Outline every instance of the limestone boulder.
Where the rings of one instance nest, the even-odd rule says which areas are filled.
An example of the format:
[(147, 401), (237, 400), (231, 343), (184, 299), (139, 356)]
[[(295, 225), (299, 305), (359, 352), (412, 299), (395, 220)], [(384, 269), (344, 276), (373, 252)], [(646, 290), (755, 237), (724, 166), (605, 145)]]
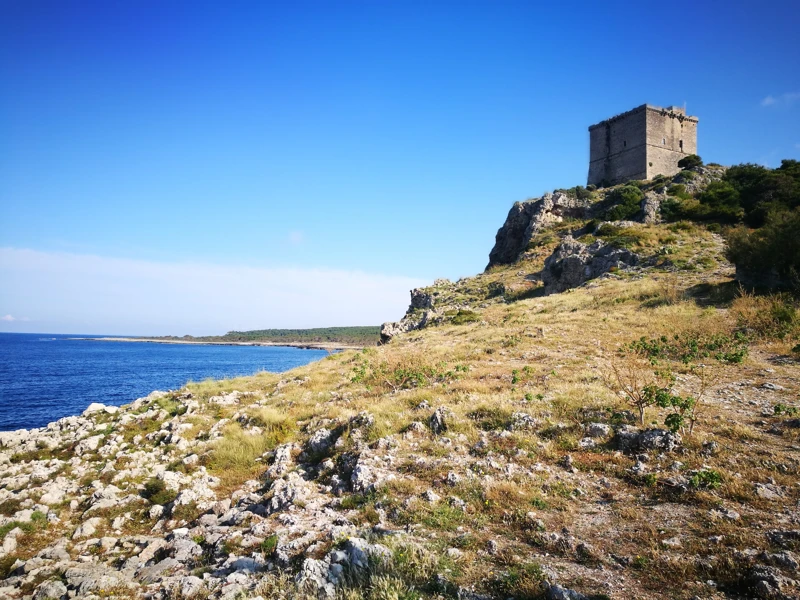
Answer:
[(586, 282), (614, 269), (621, 269), (638, 264), (639, 259), (638, 255), (628, 250), (615, 247), (598, 240), (589, 246), (575, 240), (571, 236), (567, 236), (551, 255), (545, 261), (541, 276), (547, 294), (559, 293), (579, 286)]

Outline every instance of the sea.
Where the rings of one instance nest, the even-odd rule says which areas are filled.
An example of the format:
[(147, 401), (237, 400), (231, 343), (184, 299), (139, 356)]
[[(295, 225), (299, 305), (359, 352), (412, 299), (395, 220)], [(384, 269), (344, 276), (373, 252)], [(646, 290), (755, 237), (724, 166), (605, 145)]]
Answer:
[(188, 382), (251, 375), (261, 371), (282, 372), (323, 358), (329, 353), (325, 350), (275, 346), (239, 346), (184, 344), (165, 344), (146, 342), (120, 342), (79, 339), (93, 336), (79, 335), (0, 333), (0, 431), (41, 427), (62, 417), (79, 414), (92, 402), (120, 406), (157, 390), (179, 389)]

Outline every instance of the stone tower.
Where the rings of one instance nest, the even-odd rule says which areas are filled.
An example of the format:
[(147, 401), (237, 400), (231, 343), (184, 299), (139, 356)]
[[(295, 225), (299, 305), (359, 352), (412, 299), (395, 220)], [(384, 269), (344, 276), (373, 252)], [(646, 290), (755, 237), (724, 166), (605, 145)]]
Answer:
[(631, 180), (650, 179), (659, 174), (672, 175), (679, 171), (677, 164), (680, 159), (688, 155), (697, 153), (697, 117), (687, 116), (683, 108), (673, 106), (666, 108), (646, 104), (589, 127), (590, 139), (590, 160), (588, 184), (601, 185), (612, 185)]

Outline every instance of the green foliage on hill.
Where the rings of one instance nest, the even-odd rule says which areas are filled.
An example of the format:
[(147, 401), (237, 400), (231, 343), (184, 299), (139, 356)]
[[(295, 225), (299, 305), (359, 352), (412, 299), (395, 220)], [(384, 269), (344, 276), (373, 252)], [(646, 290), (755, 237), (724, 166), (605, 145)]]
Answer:
[(740, 205), (738, 193), (728, 181), (715, 181), (708, 184), (707, 188), (695, 198), (679, 191), (674, 194), (674, 199), (667, 200), (662, 207), (662, 213), (667, 220), (677, 220), (710, 221), (730, 224), (740, 222), (744, 214)]
[(764, 281), (780, 282), (781, 286), (800, 290), (800, 242), (797, 233), (800, 223), (800, 161), (787, 159), (776, 170), (753, 164), (736, 165), (727, 170), (721, 180), (711, 182), (701, 191), (694, 195), (687, 193), (685, 184), (671, 185), (667, 191), (669, 197), (661, 205), (662, 216), (668, 221), (688, 220), (732, 226), (724, 231), (729, 247), (727, 256), (738, 267)]
[(800, 160), (783, 160), (781, 166), (776, 169), (770, 169), (759, 165), (745, 164), (734, 166), (727, 171), (724, 179), (735, 191), (735, 197), (743, 211), (744, 222), (752, 227), (759, 227), (765, 224), (769, 213), (797, 208), (800, 204)]
[(662, 206), (662, 213), (667, 220), (687, 220), (716, 222), (732, 224), (743, 223), (755, 229), (765, 224), (770, 213), (796, 209), (800, 204), (800, 161), (786, 159), (779, 168), (773, 169), (753, 164), (736, 165), (727, 170), (721, 180), (712, 182), (695, 197), (687, 197), (683, 189), (673, 185), (668, 192), (672, 198)]
[(692, 154), (685, 157), (678, 161), (678, 167), (682, 169), (691, 169), (700, 166), (702, 166), (703, 162), (700, 156)]
[(608, 200), (617, 205), (607, 211), (605, 215), (606, 220), (616, 221), (632, 219), (641, 209), (641, 202), (644, 198), (644, 195), (640, 188), (633, 185), (626, 185), (616, 189), (608, 196)]
[(740, 226), (729, 231), (726, 236), (728, 243), (727, 257), (737, 266), (752, 274), (774, 274), (784, 287), (800, 292), (800, 238), (797, 233), (800, 229), (800, 207), (792, 210), (777, 210), (769, 213), (763, 226), (751, 231), (745, 226)]
[(270, 329), (246, 331), (231, 331), (222, 336), (215, 336), (211, 338), (195, 338), (199, 340), (212, 341), (259, 342), (326, 343), (335, 343), (351, 345), (374, 345), (380, 340), (380, 326), (354, 326), (352, 327), (338, 327), (303, 329)]

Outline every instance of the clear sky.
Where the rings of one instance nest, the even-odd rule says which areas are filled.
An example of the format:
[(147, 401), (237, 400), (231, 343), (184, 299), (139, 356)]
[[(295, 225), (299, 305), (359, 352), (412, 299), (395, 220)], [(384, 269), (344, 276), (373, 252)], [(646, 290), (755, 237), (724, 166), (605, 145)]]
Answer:
[(513, 202), (585, 182), (588, 165), (588, 125), (641, 104), (682, 105), (699, 118), (698, 145), (703, 159), (728, 164), (753, 161), (777, 167), (781, 158), (800, 157), (800, 2), (520, 2), (504, 1), (223, 2), (10, 0), (0, 3), (0, 330), (126, 333), (221, 333), (228, 329), (363, 324), (399, 318), (408, 303), (408, 288), (441, 277), (457, 278), (482, 271), (497, 230)]

